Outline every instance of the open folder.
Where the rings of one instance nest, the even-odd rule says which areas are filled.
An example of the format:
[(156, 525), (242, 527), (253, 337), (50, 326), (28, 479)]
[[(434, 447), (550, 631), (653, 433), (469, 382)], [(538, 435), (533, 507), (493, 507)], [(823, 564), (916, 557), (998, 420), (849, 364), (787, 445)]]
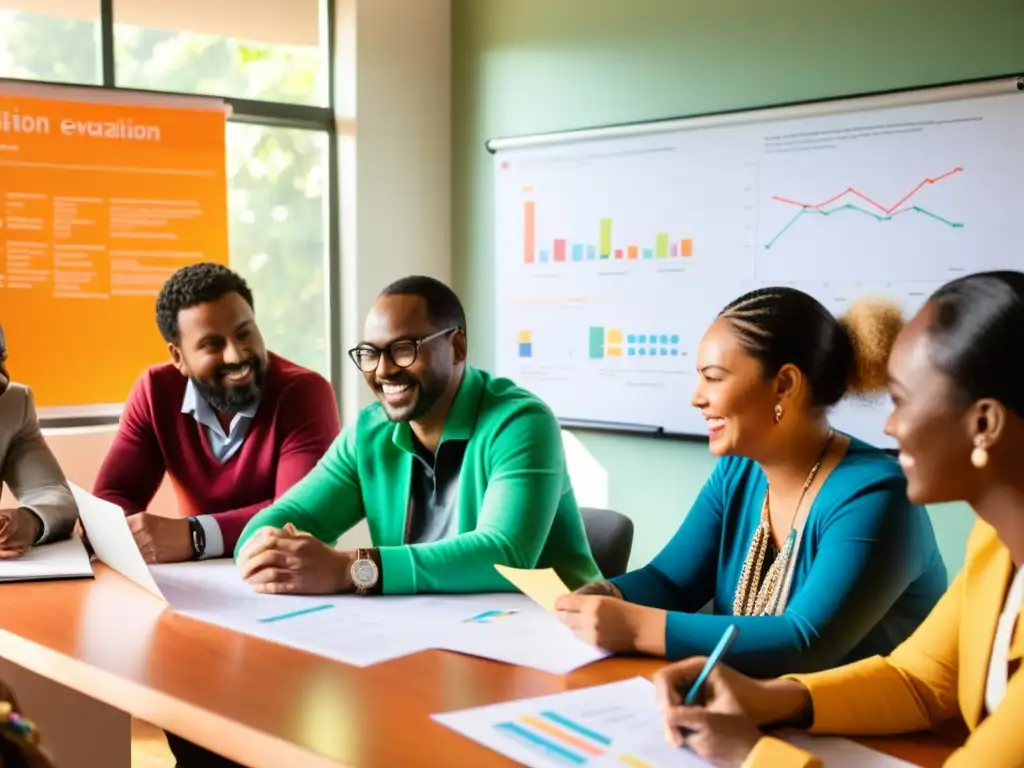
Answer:
[(87, 550), (79, 538), (73, 537), (69, 539), (33, 547), (20, 557), (0, 560), (0, 583), (90, 578), (94, 576)]
[[(90, 561), (90, 557), (82, 541), (77, 536), (66, 540), (35, 546), (17, 558), (0, 559), (0, 583), (90, 578), (94, 576)], [(0, 496), (4, 489), (0, 485)]]

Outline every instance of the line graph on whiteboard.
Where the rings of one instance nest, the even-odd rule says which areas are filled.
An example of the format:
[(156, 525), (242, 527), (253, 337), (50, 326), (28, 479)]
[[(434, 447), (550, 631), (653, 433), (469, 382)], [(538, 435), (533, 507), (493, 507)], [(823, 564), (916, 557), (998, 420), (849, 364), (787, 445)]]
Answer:
[[(821, 216), (826, 217), (845, 212), (859, 214), (879, 222), (889, 222), (904, 214), (917, 214), (953, 229), (962, 229), (965, 223), (952, 220), (936, 212), (910, 202), (922, 189), (949, 179), (964, 172), (964, 168), (959, 166), (940, 175), (923, 179), (894, 204), (887, 206), (877, 201), (857, 188), (849, 186), (841, 192), (817, 203), (802, 202), (780, 195), (772, 195), (772, 200), (798, 210), (764, 245), (764, 249), (769, 249), (805, 216)], [(842, 202), (851, 199), (855, 202)]]
[[(968, 163), (951, 163), (937, 168), (933, 158), (910, 158), (899, 172), (868, 162), (860, 164), (851, 159), (835, 168), (815, 168), (808, 162), (799, 171), (764, 165), (758, 219), (757, 279), (789, 283), (807, 280), (865, 281), (878, 279), (898, 281), (940, 281), (970, 268), (970, 253), (977, 245), (970, 221), (978, 206), (977, 174), (972, 175)], [(908, 254), (928, 254), (929, 274), (922, 274), (922, 260), (906, 258)]]

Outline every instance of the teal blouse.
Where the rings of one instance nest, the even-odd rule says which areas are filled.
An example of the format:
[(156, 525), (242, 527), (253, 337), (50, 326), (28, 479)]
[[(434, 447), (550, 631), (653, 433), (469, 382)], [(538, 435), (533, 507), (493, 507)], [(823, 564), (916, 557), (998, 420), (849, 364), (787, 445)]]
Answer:
[[(768, 481), (756, 462), (740, 457), (721, 458), (678, 531), (649, 565), (611, 580), (630, 602), (667, 610), (666, 649), (669, 659), (710, 654), (728, 624), (735, 622), (740, 631), (723, 662), (747, 674), (762, 677), (821, 670), (877, 654), (886, 655), (913, 632), (946, 590), (948, 579), (927, 510), (907, 500), (905, 479), (897, 462), (884, 452), (853, 437), (845, 456), (824, 482), (807, 515), (801, 547), (796, 558), (787, 608), (780, 616), (732, 616), (733, 598), (754, 532), (758, 524)], [(699, 613), (710, 602), (711, 613)]]

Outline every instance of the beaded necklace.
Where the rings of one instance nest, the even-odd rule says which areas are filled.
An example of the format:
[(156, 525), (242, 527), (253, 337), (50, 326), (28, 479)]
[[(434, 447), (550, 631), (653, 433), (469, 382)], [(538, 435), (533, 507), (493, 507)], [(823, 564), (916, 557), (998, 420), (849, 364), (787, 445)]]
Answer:
[[(806, 492), (816, 476), (835, 434), (831, 428), (816, 462), (812, 467), (803, 486), (792, 517), (788, 534), (781, 550), (762, 580), (761, 576), (765, 559), (771, 540), (769, 493), (770, 488), (766, 488), (761, 514), (761, 519), (756, 529), (743, 566), (738, 586), (734, 598), (733, 615), (752, 616), (771, 615), (781, 613), (788, 599), (789, 568), (797, 536), (795, 523)], [(780, 588), (785, 582), (785, 588)]]

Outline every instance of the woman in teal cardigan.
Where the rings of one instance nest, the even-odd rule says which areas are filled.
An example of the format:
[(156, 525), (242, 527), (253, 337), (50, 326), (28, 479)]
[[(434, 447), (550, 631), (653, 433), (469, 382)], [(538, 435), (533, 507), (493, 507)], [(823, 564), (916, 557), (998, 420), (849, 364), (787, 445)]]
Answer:
[(619, 653), (637, 652), (674, 659), (710, 653), (729, 624), (735, 623), (740, 631), (729, 652), (729, 665), (755, 677), (819, 670), (875, 654), (886, 654), (916, 629), (947, 588), (947, 576), (926, 510), (907, 501), (906, 481), (896, 461), (881, 450), (830, 428), (827, 411), (848, 394), (866, 394), (885, 387), (886, 358), (902, 323), (899, 308), (878, 302), (855, 304), (840, 322), (811, 296), (791, 288), (763, 288), (731, 302), (708, 329), (698, 351), (699, 384), (691, 402), (707, 419), (710, 451), (721, 458), (675, 536), (649, 565), (611, 580), (589, 584), (556, 604), (559, 617), (582, 639)]

